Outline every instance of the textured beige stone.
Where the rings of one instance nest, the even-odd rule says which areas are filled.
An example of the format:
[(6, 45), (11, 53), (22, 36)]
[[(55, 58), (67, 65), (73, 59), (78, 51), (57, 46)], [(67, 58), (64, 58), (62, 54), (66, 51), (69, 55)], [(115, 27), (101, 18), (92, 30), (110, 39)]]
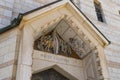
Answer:
[(13, 65), (5, 67), (1, 69), (0, 70), (0, 76), (1, 80), (9, 77), (13, 77), (12, 76)]
[(4, 63), (3, 62), (4, 57), (2, 55), (0, 58), (0, 64)]
[[(7, 62), (3, 62), (2, 64), (0, 64), (1, 71), (2, 69), (2, 68), (12, 65), (16, 64), (16, 61), (12, 60), (11, 60)], [(10, 74), (12, 74), (11, 72)]]
[(0, 37), (0, 80), (11, 80), (12, 78), (13, 72), (13, 68), (14, 66), (12, 65), (16, 65), (16, 61), (14, 59), (15, 55), (16, 43), (16, 31), (12, 30), (9, 31), (4, 34), (1, 34)]
[(31, 67), (30, 66), (22, 65), (21, 66), (20, 73), (24, 75), (21, 75), (19, 79), (20, 80), (30, 80), (31, 76)]
[[(81, 78), (84, 79), (83, 71), (82, 62), (81, 60), (71, 58), (67, 58), (63, 56), (52, 54), (47, 53), (39, 51), (36, 51), (35, 49), (33, 56), (33, 62), (32, 69), (33, 73), (34, 73), (45, 70), (50, 68), (54, 68), (55, 69), (66, 76), (67, 77), (71, 79), (76, 80), (76, 78), (79, 79)], [(63, 68), (63, 72), (62, 70)]]
[[(120, 23), (120, 19), (119, 15), (118, 10), (120, 10), (120, 0), (97, 0), (101, 2), (101, 4), (105, 18), (105, 23), (102, 23), (98, 21), (96, 15), (94, 6), (93, 1), (94, 0), (80, 0), (80, 8), (83, 12), (99, 29), (112, 43), (105, 49), (105, 55), (107, 58), (108, 63), (110, 61), (117, 63), (115, 62), (120, 63), (120, 41), (120, 26), (119, 28)], [(0, 28), (2, 28), (8, 25), (13, 18), (18, 16), (19, 12), (23, 13), (36, 8), (53, 1), (55, 0), (0, 0), (0, 18), (2, 18), (2, 20), (0, 20)], [(14, 44), (15, 42), (14, 41), (12, 42), (9, 40), (8, 39), (9, 36), (13, 36), (12, 33), (11, 34), (9, 30), (7, 33), (3, 33), (6, 35), (0, 35), (0, 57), (4, 57), (4, 54), (6, 57), (8, 53), (9, 55), (9, 50), (11, 54), (12, 51), (15, 51), (14, 46), (15, 46)], [(116, 66), (111, 66), (109, 65), (110, 70), (109, 71), (111, 80), (120, 80), (119, 73), (120, 69), (112, 68)], [(64, 14), (69, 13), (68, 16), (71, 16), (71, 13), (65, 9), (57, 12), (61, 13), (59, 14)], [(0, 63), (2, 63), (3, 58), (0, 58)], [(27, 61), (26, 62), (27, 64), (29, 60), (25, 59), (23, 59)], [(77, 3), (78, 0), (73, 0)], [(8, 10), (9, 14), (5, 11)], [(4, 12), (6, 16), (2, 16), (4, 15)], [(50, 8), (49, 6), (48, 9)], [(10, 13), (12, 12), (13, 14)], [(8, 16), (10, 17), (5, 17)], [(37, 29), (37, 24), (36, 27)], [(39, 29), (38, 32), (40, 31)], [(14, 8), (13, 6), (14, 4)], [(119, 68), (118, 66), (117, 68)], [(10, 34), (12, 35), (9, 35)], [(11, 45), (8, 45), (9, 44)], [(29, 57), (30, 59), (30, 56)]]
[(4, 56), (3, 63), (13, 60), (14, 60), (15, 54), (16, 53), (10, 53), (5, 55)]
[[(17, 79), (23, 80), (25, 78), (27, 80), (29, 80), (31, 76), (31, 71), (32, 59), (33, 47), (33, 43), (37, 36), (41, 36), (40, 35), (39, 33), (46, 30), (46, 29), (51, 26), (49, 24), (57, 23), (56, 22), (55, 20), (59, 19), (63, 19), (66, 18), (62, 15), (68, 15), (67, 18), (68, 19), (72, 18), (71, 17), (69, 12), (71, 12), (71, 13), (74, 18), (74, 20), (71, 20), (74, 24), (78, 26), (81, 25), (79, 28), (85, 33), (86, 37), (89, 36), (88, 38), (89, 38), (99, 49), (98, 44), (101, 46), (99, 51), (99, 55), (102, 51), (102, 56), (103, 54), (103, 48), (101, 48), (108, 44), (107, 42), (96, 30), (86, 19), (72, 4), (68, 2), (68, 4), (66, 1), (62, 1), (60, 5), (60, 3), (51, 6), (51, 8), (50, 8), (39, 10), (34, 13), (27, 15), (22, 19), (26, 21), (25, 24), (25, 25), (20, 27), (23, 31), (22, 37), (21, 40), (22, 40), (20, 52), (19, 62), (18, 67), (19, 67), (17, 71)], [(36, 67), (33, 68), (40, 70), (39, 69), (39, 67), (43, 67), (42, 68), (49, 65), (50, 66), (57, 65), (63, 69), (64, 69), (70, 73), (71, 74), (78, 79), (83, 78), (84, 80), (83, 74), (79, 75), (76, 74), (80, 74), (82, 70), (78, 68), (73, 68), (74, 65), (74, 67), (77, 66), (79, 63), (79, 66), (82, 66), (80, 62), (76, 60), (72, 59), (68, 60), (61, 56), (57, 56), (59, 57), (53, 59), (52, 57), (54, 57), (49, 55), (44, 55), (43, 62), (41, 61), (42, 62)], [(107, 69), (106, 65), (102, 65), (102, 68), (106, 71), (103, 71), (104, 75), (105, 78), (108, 79)], [(105, 64), (105, 60), (102, 60), (104, 58), (103, 55), (100, 59), (102, 61), (101, 64)], [(59, 10), (63, 11), (62, 10), (61, 8), (64, 8), (65, 13), (56, 12)], [(82, 18), (83, 21), (84, 19), (84, 24), (80, 23)], [(51, 62), (49, 63), (45, 62), (48, 61), (51, 60)], [(85, 25), (83, 24), (87, 25), (85, 27), (81, 27)], [(38, 31), (38, 27), (42, 27), (39, 29)], [(22, 68), (24, 71), (21, 71)], [(35, 67), (38, 63), (36, 63)], [(90, 34), (93, 33), (94, 35)], [(70, 26), (73, 27), (73, 25)], [(36, 57), (36, 56), (37, 55), (33, 56)], [(34, 64), (36, 62), (32, 63)], [(40, 64), (44, 64), (45, 65), (43, 65)], [(70, 66), (71, 64), (73, 66)], [(65, 9), (66, 7), (67, 9)], [(66, 10), (68, 9), (68, 11)], [(29, 38), (29, 42), (28, 40)], [(102, 42), (103, 44), (101, 44)], [(103, 45), (104, 43), (105, 45)], [(69, 66), (67, 66), (68, 64)], [(25, 68), (26, 70), (24, 70)], [(58, 8), (55, 8), (56, 7)], [(78, 17), (79, 16), (81, 17)], [(100, 36), (97, 36), (98, 35)], [(66, 70), (67, 69), (69, 70)], [(73, 72), (74, 71), (76, 72)]]

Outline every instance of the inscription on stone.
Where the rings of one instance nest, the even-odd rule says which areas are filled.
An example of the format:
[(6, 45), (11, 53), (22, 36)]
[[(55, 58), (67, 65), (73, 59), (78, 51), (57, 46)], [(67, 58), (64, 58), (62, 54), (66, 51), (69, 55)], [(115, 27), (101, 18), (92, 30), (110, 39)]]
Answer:
[(64, 56), (52, 54), (45, 52), (34, 50), (34, 55), (33, 53), (34, 57), (32, 58), (37, 59), (38, 59), (42, 60), (40, 59), (52, 62), (54, 62), (57, 63), (55, 62), (62, 64), (70, 65), (81, 66), (82, 62), (81, 64), (81, 60), (72, 58), (69, 58)]

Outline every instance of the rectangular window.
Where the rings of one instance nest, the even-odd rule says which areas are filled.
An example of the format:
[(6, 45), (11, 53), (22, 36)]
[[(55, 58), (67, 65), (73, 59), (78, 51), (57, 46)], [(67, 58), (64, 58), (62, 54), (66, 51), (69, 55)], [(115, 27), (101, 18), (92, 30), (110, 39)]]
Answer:
[(102, 9), (101, 8), (101, 4), (99, 3), (94, 2), (96, 13), (98, 21), (104, 22), (103, 17)]

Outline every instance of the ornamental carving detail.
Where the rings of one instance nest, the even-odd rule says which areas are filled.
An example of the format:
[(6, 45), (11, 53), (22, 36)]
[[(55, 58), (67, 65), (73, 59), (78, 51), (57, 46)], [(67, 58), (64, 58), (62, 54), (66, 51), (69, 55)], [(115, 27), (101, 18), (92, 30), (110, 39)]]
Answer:
[(71, 54), (72, 49), (69, 44), (64, 41), (57, 32), (55, 29), (54, 31), (52, 31), (49, 33), (45, 35), (43, 35), (38, 39), (35, 41), (35, 46), (33, 47), (37, 50), (48, 52), (55, 54), (60, 54), (64, 53), (67, 55), (65, 56), (70, 56)]
[(52, 31), (44, 35), (43, 35), (35, 41), (34, 49), (47, 52), (54, 54), (66, 54), (64, 55), (69, 57), (72, 55), (70, 54), (76, 53), (77, 56), (79, 56), (79, 58), (83, 58), (89, 51), (87, 50), (89, 50), (88, 46), (84, 41), (76, 39), (77, 38), (69, 38), (69, 42), (67, 42), (61, 37), (57, 31), (58, 30), (52, 30)]

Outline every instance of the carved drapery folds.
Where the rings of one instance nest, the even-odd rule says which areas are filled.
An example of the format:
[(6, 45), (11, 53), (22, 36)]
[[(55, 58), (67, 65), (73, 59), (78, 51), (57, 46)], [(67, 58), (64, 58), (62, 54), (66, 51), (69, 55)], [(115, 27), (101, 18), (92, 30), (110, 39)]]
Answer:
[(48, 33), (43, 35), (35, 41), (34, 49), (47, 52), (55, 54), (60, 54), (70, 57), (74, 54), (76, 57), (73, 58), (81, 58), (81, 59), (85, 57), (90, 51), (90, 47), (82, 40), (72, 37), (70, 37), (68, 42), (65, 41), (62, 37), (57, 31), (55, 28), (53, 31), (52, 29), (52, 31)]
[(64, 41), (57, 32), (58, 31), (54, 30), (49, 33), (45, 35), (43, 35), (38, 39), (35, 41), (35, 45), (34, 48), (38, 50), (52, 53), (57, 54), (62, 54), (63, 53), (67, 55), (65, 56), (70, 56), (71, 54), (72, 49), (69, 44)]

